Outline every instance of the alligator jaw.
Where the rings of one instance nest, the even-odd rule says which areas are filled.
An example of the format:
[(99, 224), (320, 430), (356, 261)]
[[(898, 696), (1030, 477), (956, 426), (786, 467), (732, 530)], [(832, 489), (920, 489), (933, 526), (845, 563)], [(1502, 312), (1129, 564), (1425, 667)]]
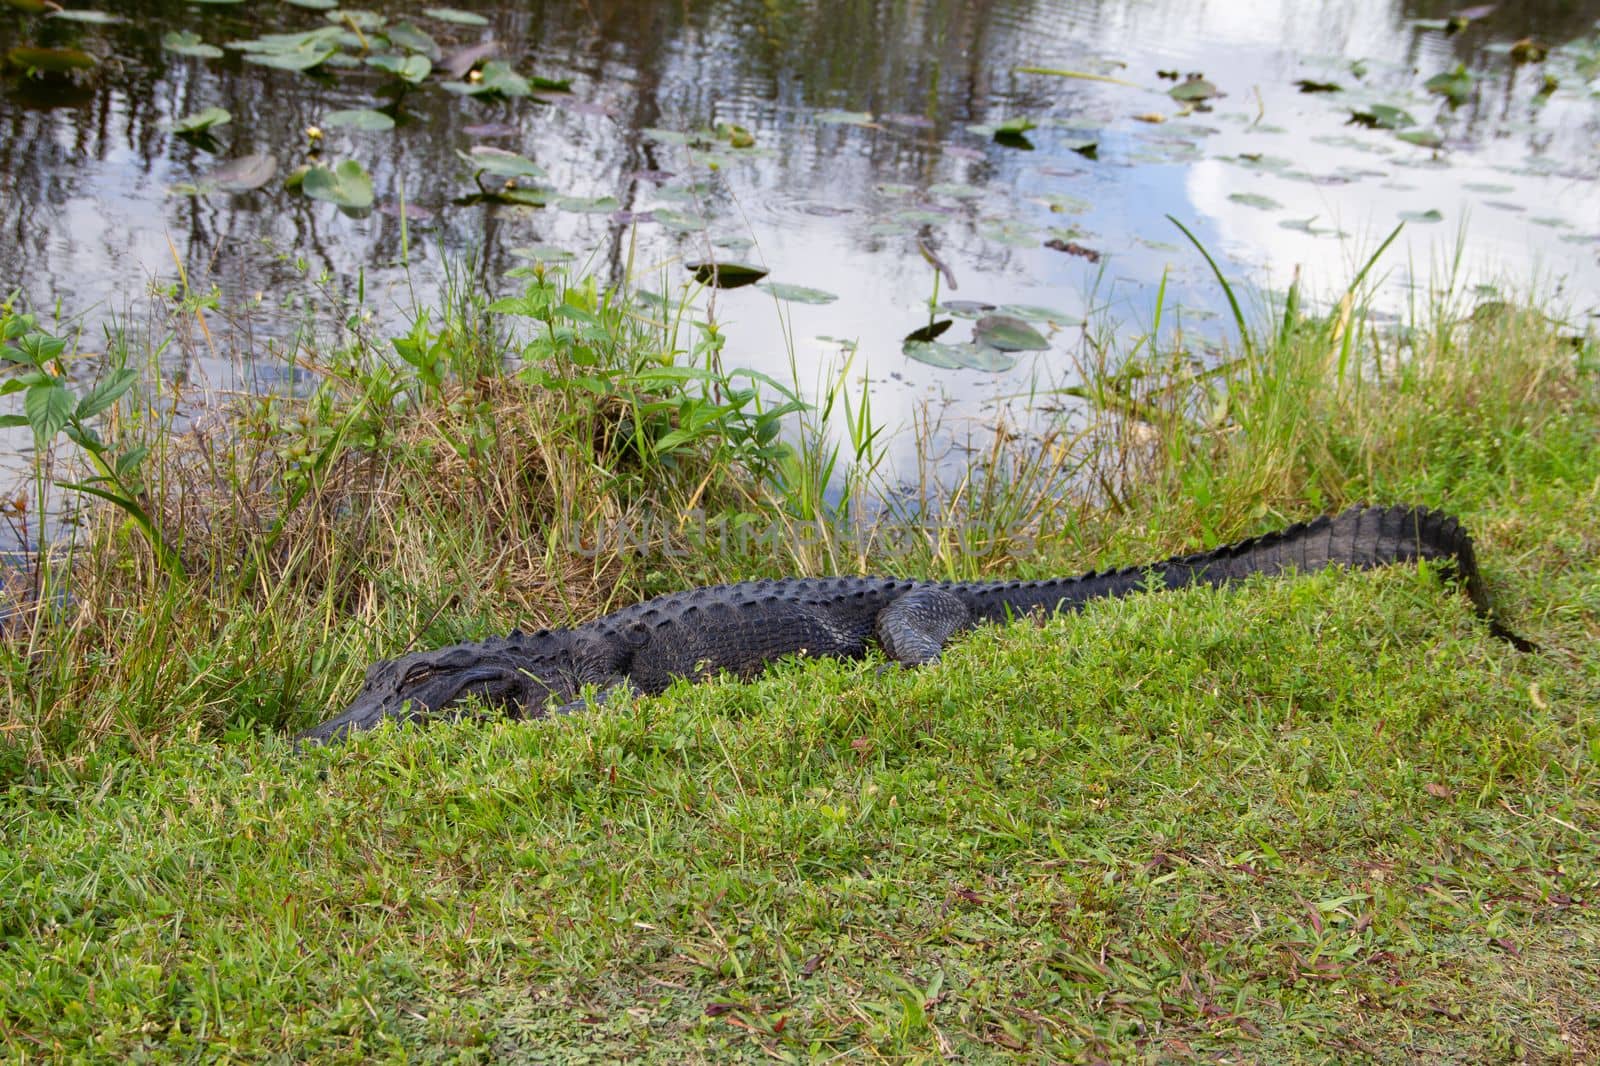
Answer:
[(553, 685), (543, 677), (553, 677), (547, 669), (536, 675), (531, 668), (542, 664), (521, 661), (519, 656), (478, 645), (458, 645), (434, 651), (416, 653), (378, 663), (369, 669), (362, 691), (342, 713), (295, 737), (296, 746), (327, 743), (343, 739), (349, 733), (375, 728), (385, 718), (405, 723), (459, 710), (460, 703), (473, 697), (485, 708), (506, 710), (514, 714), (531, 714), (542, 708), (552, 695), (565, 695), (565, 686)]

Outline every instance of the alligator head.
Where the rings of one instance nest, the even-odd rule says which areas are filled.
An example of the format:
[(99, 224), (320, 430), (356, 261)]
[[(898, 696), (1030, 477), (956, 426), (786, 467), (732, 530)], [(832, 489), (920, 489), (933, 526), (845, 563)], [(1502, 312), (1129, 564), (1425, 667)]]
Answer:
[(526, 635), (515, 631), (508, 637), (414, 653), (377, 663), (368, 669), (363, 689), (342, 713), (298, 735), (296, 744), (336, 741), (352, 732), (374, 728), (385, 719), (407, 722), (462, 708), (472, 698), (485, 708), (505, 710), (517, 716), (539, 714), (551, 698), (572, 699), (578, 686), (572, 682), (572, 658), (566, 631), (547, 631)]

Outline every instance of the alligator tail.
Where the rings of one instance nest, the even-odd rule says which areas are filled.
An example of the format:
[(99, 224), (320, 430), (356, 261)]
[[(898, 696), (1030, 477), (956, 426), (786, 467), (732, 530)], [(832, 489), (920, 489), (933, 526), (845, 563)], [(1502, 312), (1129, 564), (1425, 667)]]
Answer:
[(1455, 517), (1423, 507), (1401, 505), (1386, 507), (1359, 506), (1209, 551), (1175, 557), (1156, 564), (1069, 579), (1008, 586), (971, 587), (981, 600), (979, 614), (1043, 606), (1070, 610), (1090, 599), (1128, 594), (1149, 587), (1153, 581), (1174, 589), (1202, 583), (1220, 586), (1257, 574), (1274, 575), (1288, 571), (1313, 572), (1335, 564), (1362, 569), (1423, 560), (1440, 563), (1465, 589), (1479, 615), (1488, 623), (1492, 633), (1526, 652), (1537, 647), (1507, 629), (1497, 621), (1477, 565), (1470, 536)]

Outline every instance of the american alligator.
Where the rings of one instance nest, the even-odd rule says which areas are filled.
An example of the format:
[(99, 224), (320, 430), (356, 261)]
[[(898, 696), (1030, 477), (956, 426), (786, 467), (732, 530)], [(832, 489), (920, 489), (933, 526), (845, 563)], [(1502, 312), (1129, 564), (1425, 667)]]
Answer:
[(1368, 568), (1415, 560), (1436, 560), (1459, 581), (1493, 632), (1525, 651), (1533, 647), (1495, 622), (1468, 535), (1455, 518), (1423, 507), (1357, 507), (1223, 547), (1141, 567), (1037, 581), (933, 582), (875, 577), (792, 578), (696, 588), (651, 599), (571, 629), (543, 629), (414, 653), (372, 665), (361, 692), (345, 711), (297, 737), (297, 742), (328, 742), (391, 718), (407, 722), (458, 709), (470, 700), (526, 718), (582, 708), (582, 689), (594, 685), (601, 700), (618, 689), (658, 695), (677, 677), (702, 679), (723, 671), (747, 679), (783, 656), (863, 657), (874, 639), (890, 659), (906, 666), (933, 664), (950, 637), (980, 622), (999, 622), (1041, 611), (1071, 611), (1096, 598), (1128, 595), (1145, 589), (1234, 582), (1255, 574), (1317, 570), (1332, 565)]

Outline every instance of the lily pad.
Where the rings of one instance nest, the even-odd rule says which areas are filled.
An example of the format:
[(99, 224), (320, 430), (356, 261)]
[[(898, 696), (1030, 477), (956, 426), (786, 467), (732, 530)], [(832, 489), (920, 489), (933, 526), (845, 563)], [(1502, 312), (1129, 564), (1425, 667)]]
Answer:
[(1283, 205), (1269, 197), (1263, 195), (1251, 193), (1235, 193), (1229, 195), (1228, 200), (1262, 210), (1279, 210)]
[(334, 9), (326, 12), (325, 17), (328, 21), (349, 26), (363, 32), (373, 32), (382, 29), (386, 21), (386, 17), (375, 12), (349, 9)]
[(1433, 130), (1406, 130), (1395, 133), (1396, 139), (1426, 148), (1437, 149), (1443, 146), (1444, 140), (1442, 136)]
[(446, 82), (443, 86), (446, 90), (460, 94), (475, 96), (495, 94), (506, 97), (525, 97), (531, 95), (533, 90), (528, 80), (519, 74), (506, 62), (495, 60), (484, 64), (475, 80)]
[(1213, 99), (1219, 96), (1220, 92), (1215, 85), (1199, 75), (1191, 74), (1181, 83), (1170, 89), (1168, 95), (1175, 100), (1188, 103), (1195, 103)]
[(371, 109), (348, 109), (330, 112), (322, 118), (322, 126), (330, 128), (346, 128), (369, 132), (382, 132), (394, 129), (395, 121), (390, 115)]
[(426, 55), (413, 54), (408, 56), (386, 55), (368, 56), (365, 61), (371, 67), (391, 74), (410, 84), (419, 84), (428, 76), (432, 69), (432, 63)]
[(172, 131), (181, 136), (193, 136), (202, 134), (216, 127), (232, 122), (232, 114), (222, 107), (210, 107), (178, 119), (172, 123)]
[(998, 309), (998, 313), (1029, 321), (1044, 321), (1060, 326), (1082, 325), (1083, 318), (1047, 306), (1019, 304), (1005, 304)]
[(994, 373), (1008, 371), (1014, 368), (1017, 362), (1015, 358), (993, 348), (971, 342), (957, 345), (934, 341), (907, 341), (902, 348), (903, 354), (916, 361), (942, 369), (971, 369)]
[(757, 287), (779, 299), (788, 302), (816, 305), (832, 303), (838, 299), (837, 295), (825, 290), (778, 282), (764, 282)]
[(302, 71), (309, 70), (324, 63), (337, 53), (337, 48), (325, 46), (281, 51), (266, 51), (248, 52), (243, 58), (248, 62), (273, 68), (292, 71)]
[(271, 180), (277, 169), (277, 162), (272, 156), (263, 154), (251, 154), (229, 161), (210, 173), (203, 184), (224, 192), (243, 192), (260, 188)]
[(1435, 209), (1429, 209), (1422, 211), (1405, 211), (1399, 212), (1398, 217), (1404, 221), (1415, 223), (1437, 223), (1443, 221), (1444, 217), (1442, 213)]
[(572, 252), (554, 245), (542, 244), (516, 247), (509, 250), (509, 254), (515, 257), (530, 260), (536, 262), (562, 262), (574, 260), (577, 256)]
[(6, 54), (7, 62), (12, 66), (31, 72), (50, 74), (63, 74), (95, 68), (98, 61), (92, 56), (78, 49), (70, 48), (42, 48), (27, 46), (11, 48)]
[(700, 262), (685, 264), (697, 281), (719, 288), (728, 289), (751, 285), (765, 277), (769, 272), (765, 269), (753, 265), (734, 262)]
[(1417, 124), (1415, 118), (1403, 109), (1388, 105), (1376, 104), (1363, 111), (1351, 111), (1351, 122), (1363, 126), (1393, 130), (1403, 129)]
[(872, 125), (872, 114), (865, 112), (859, 112), (834, 109), (828, 109), (816, 113), (813, 117), (818, 123), (864, 126)]
[(189, 57), (214, 59), (222, 57), (224, 53), (220, 47), (205, 43), (199, 35), (191, 31), (175, 31), (164, 34), (162, 40), (162, 48), (173, 53)]
[(97, 25), (110, 25), (127, 21), (122, 17), (97, 10), (89, 9), (62, 9), (51, 12), (49, 17), (56, 20), (69, 21)]
[(994, 313), (980, 318), (974, 325), (974, 338), (977, 343), (1003, 351), (1038, 351), (1047, 350), (1049, 346), (1047, 339), (1024, 320), (1013, 315)]
[(332, 167), (317, 165), (305, 173), (301, 188), (308, 197), (335, 204), (343, 208), (358, 210), (370, 207), (375, 199), (372, 180), (360, 163), (354, 160), (345, 160)]
[(1429, 92), (1445, 96), (1453, 108), (1467, 101), (1471, 94), (1474, 79), (1463, 64), (1458, 64), (1453, 71), (1438, 74), (1430, 78), (1424, 83), (1424, 87)]
[(469, 163), (473, 168), (475, 174), (488, 174), (496, 177), (542, 179), (546, 172), (532, 161), (511, 151), (488, 145), (478, 145), (465, 152), (457, 150), (457, 155)]
[(615, 196), (606, 195), (597, 197), (560, 196), (555, 199), (554, 204), (558, 209), (579, 213), (609, 213), (620, 209), (620, 203)]
[(474, 13), (446, 7), (434, 7), (423, 10), (423, 14), (430, 18), (443, 22), (458, 25), (479, 27), (489, 25), (489, 20), (484, 16)]
[(654, 221), (670, 230), (681, 233), (697, 232), (705, 229), (708, 224), (704, 218), (692, 213), (669, 208), (659, 208), (652, 211)]
[(950, 318), (931, 322), (927, 325), (912, 331), (905, 336), (903, 344), (912, 344), (930, 342), (935, 340), (946, 332), (954, 324)]
[(961, 318), (975, 319), (988, 312), (996, 310), (995, 305), (983, 301), (967, 300), (949, 300), (941, 302), (938, 306), (938, 310)]
[(403, 21), (389, 26), (385, 31), (385, 35), (393, 46), (424, 57), (433, 62), (439, 61), (443, 53), (439, 44), (432, 36), (408, 21)]

